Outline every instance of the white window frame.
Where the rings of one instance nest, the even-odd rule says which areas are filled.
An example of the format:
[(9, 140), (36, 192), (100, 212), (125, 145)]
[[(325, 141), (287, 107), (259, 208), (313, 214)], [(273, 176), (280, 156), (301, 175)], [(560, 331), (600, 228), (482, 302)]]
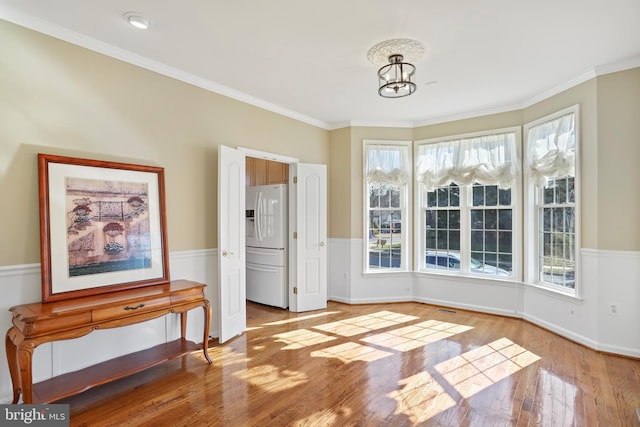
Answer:
[[(522, 173), (520, 173), (511, 189), (512, 215), (512, 276), (497, 276), (471, 272), (468, 257), (471, 253), (471, 234), (470, 213), (473, 208), (472, 203), (472, 185), (461, 186), (460, 191), (460, 248), (461, 266), (460, 271), (452, 271), (424, 268), (422, 260), (426, 258), (424, 233), (422, 233), (422, 225), (425, 221), (422, 197), (423, 193), (420, 182), (414, 184), (414, 265), (417, 272), (422, 273), (470, 277), (487, 280), (507, 281), (511, 282), (520, 280), (522, 268), (522, 258), (521, 254), (522, 240), (522, 190)], [(522, 130), (520, 126), (511, 127), (443, 137), (414, 141), (414, 166), (417, 159), (420, 145), (506, 133), (514, 133), (517, 157), (522, 160)]]
[(536, 185), (527, 166), (526, 153), (523, 162), (523, 172), (525, 184), (525, 199), (524, 218), (526, 226), (524, 239), (525, 247), (525, 265), (524, 284), (545, 289), (552, 292), (577, 298), (581, 298), (580, 275), (581, 219), (581, 197), (580, 160), (580, 110), (579, 105), (575, 105), (524, 124), (524, 153), (528, 148), (528, 137), (529, 129), (544, 123), (572, 113), (574, 114), (575, 150), (574, 196), (575, 234), (575, 280), (573, 289), (563, 286), (538, 280), (540, 267), (539, 263), (541, 246), (539, 239), (539, 211), (542, 194), (542, 187)]
[[(390, 274), (407, 273), (412, 272), (411, 257), (412, 239), (413, 233), (412, 226), (413, 222), (411, 216), (412, 211), (411, 207), (412, 203), (411, 199), (413, 178), (412, 141), (384, 140), (364, 140), (363, 142), (362, 160), (363, 174), (363, 243), (362, 253), (363, 255), (363, 274)], [(368, 182), (366, 175), (367, 156), (367, 147), (371, 145), (395, 145), (407, 147), (409, 154), (409, 174), (403, 190), (400, 194), (401, 226), (401, 242), (402, 246), (401, 257), (401, 264), (400, 268), (385, 268), (375, 269), (369, 268), (369, 205)]]

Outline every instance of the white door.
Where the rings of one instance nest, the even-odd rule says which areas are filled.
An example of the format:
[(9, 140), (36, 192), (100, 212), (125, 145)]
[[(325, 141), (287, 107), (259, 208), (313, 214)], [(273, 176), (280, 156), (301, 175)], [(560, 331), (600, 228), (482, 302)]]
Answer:
[(291, 311), (300, 312), (327, 308), (327, 238), (326, 165), (321, 165), (297, 163), (290, 166), (290, 214), (291, 218), (290, 243), (290, 282), (289, 305)]
[(245, 155), (232, 148), (220, 145), (218, 155), (218, 308), (219, 342), (222, 343), (242, 333), (246, 328), (246, 289), (245, 250)]

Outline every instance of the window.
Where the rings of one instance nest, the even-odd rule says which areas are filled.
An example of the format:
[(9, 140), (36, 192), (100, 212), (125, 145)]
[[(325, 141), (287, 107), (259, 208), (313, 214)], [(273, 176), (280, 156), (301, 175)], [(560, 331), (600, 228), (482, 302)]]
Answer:
[(447, 140), (419, 141), (416, 147), (416, 167), (418, 214), (423, 228), (418, 239), (417, 264), (422, 271), (447, 272), (457, 274), (506, 278), (515, 276), (514, 261), (517, 239), (514, 221), (516, 208), (515, 185), (519, 180), (519, 174), (517, 150), (520, 134), (517, 128), (493, 132), (449, 138)]
[(578, 239), (577, 208), (578, 183), (576, 175), (577, 140), (576, 136), (578, 107), (575, 106), (525, 125), (527, 204), (527, 213), (530, 217), (527, 236), (528, 244), (534, 250), (528, 256), (527, 281), (575, 295)]
[(366, 215), (365, 222), (365, 236), (368, 236), (365, 248), (365, 271), (373, 272), (405, 271), (409, 269), (407, 251), (410, 234), (407, 230), (410, 223), (408, 219), (408, 190), (411, 178), (410, 142), (364, 141), (365, 197)]

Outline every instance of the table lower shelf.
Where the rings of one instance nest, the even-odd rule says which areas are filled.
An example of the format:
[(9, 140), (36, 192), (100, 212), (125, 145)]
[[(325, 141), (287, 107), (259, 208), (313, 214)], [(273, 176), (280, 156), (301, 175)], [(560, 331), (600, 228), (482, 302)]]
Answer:
[(33, 385), (33, 403), (50, 403), (79, 393), (96, 386), (117, 380), (152, 367), (174, 358), (181, 357), (189, 353), (203, 349), (203, 344), (199, 344), (183, 339), (178, 339), (173, 341), (155, 346), (151, 348), (122, 356), (99, 363), (80, 370), (60, 375)]

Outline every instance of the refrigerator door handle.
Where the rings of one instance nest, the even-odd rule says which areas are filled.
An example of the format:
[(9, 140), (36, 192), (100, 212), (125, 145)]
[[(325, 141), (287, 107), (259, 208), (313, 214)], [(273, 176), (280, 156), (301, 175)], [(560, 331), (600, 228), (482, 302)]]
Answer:
[(255, 208), (256, 206), (255, 215), (256, 238), (260, 243), (262, 240), (262, 234), (260, 228), (260, 219), (262, 214), (262, 210), (260, 204), (261, 199), (262, 201), (262, 193), (263, 192), (259, 191), (256, 193)]

